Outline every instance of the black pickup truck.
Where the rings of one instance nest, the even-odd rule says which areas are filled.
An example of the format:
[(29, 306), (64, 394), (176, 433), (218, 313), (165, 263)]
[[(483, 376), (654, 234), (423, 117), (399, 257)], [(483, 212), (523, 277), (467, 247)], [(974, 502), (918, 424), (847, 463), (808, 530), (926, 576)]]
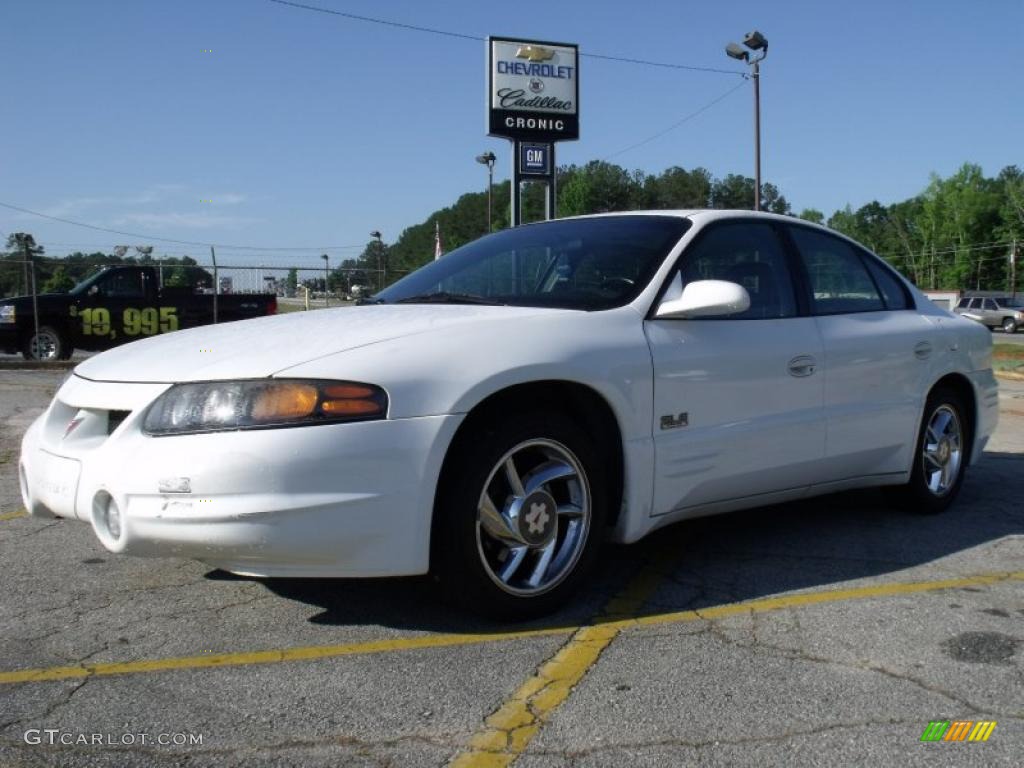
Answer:
[(141, 266), (117, 266), (104, 269), (78, 285), (68, 293), (37, 295), (38, 334), (33, 314), (33, 300), (30, 295), (0, 300), (0, 351), (11, 353), (21, 352), (29, 360), (56, 360), (69, 358), (74, 349), (102, 350), (146, 336), (214, 323), (214, 298), (217, 302), (217, 322), (232, 321), (277, 313), (276, 296), (269, 294), (224, 294), (216, 296), (196, 292), (193, 288), (160, 286), (156, 268)]

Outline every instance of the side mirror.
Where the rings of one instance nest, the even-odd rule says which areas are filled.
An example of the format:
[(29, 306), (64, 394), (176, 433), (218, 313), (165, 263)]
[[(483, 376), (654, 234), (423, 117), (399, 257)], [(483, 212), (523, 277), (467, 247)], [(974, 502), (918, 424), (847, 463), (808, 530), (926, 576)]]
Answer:
[(681, 278), (678, 272), (672, 285), (656, 311), (655, 318), (681, 318), (697, 319), (703, 317), (715, 317), (732, 315), (744, 312), (750, 307), (750, 298), (746, 288), (736, 283), (718, 280), (702, 280), (689, 283), (684, 289), (680, 290)]

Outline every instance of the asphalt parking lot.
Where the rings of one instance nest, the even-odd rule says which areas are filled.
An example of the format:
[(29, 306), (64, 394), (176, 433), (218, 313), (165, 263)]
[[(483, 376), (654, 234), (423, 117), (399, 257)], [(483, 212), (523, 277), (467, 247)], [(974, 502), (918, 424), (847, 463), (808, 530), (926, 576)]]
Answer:
[[(191, 561), (118, 558), (106, 553), (85, 524), (25, 518), (17, 492), (16, 465), (21, 434), (51, 396), (64, 373), (0, 369), (0, 765), (189, 766), (377, 765), (580, 766), (613, 765), (1020, 765), (1024, 733), (1024, 382), (1003, 382), (1001, 426), (981, 463), (972, 468), (959, 501), (949, 513), (931, 518), (893, 511), (879, 492), (848, 494), (684, 523), (631, 547), (609, 547), (601, 572), (569, 611), (527, 626), (498, 627), (454, 613), (435, 599), (428, 579), (373, 581), (243, 580)], [(921, 742), (929, 721), (997, 722), (986, 742)]]

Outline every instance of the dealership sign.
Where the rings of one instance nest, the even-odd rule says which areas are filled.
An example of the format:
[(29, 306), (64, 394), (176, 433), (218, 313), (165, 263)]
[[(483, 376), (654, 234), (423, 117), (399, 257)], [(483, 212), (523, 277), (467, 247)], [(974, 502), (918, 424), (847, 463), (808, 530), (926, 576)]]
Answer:
[(519, 174), (524, 175), (551, 176), (552, 171), (552, 162), (553, 148), (551, 144), (531, 143), (519, 143)]
[(579, 93), (578, 66), (578, 49), (577, 45), (489, 37), (488, 134), (523, 141), (550, 142), (579, 139), (578, 101)]

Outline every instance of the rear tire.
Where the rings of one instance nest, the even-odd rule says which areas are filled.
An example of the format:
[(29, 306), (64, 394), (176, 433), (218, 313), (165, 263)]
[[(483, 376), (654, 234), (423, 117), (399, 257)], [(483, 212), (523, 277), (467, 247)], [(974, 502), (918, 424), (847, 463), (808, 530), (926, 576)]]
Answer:
[(469, 611), (503, 620), (522, 620), (548, 614), (562, 606), (586, 578), (596, 562), (604, 535), (609, 505), (609, 485), (601, 455), (593, 437), (561, 411), (544, 409), (485, 417), (461, 435), (446, 463), (436, 502), (432, 543), (432, 568), (446, 597)]
[(70, 358), (72, 350), (66, 338), (59, 329), (49, 325), (41, 325), (38, 330), (38, 334), (31, 332), (23, 345), (22, 352), (24, 359), (34, 361), (50, 361), (65, 360)]
[(966, 471), (973, 431), (966, 406), (959, 394), (951, 388), (940, 387), (933, 390), (927, 400), (915, 448), (911, 478), (908, 483), (895, 489), (897, 502), (908, 511), (923, 514), (937, 514), (946, 510), (959, 494)]

